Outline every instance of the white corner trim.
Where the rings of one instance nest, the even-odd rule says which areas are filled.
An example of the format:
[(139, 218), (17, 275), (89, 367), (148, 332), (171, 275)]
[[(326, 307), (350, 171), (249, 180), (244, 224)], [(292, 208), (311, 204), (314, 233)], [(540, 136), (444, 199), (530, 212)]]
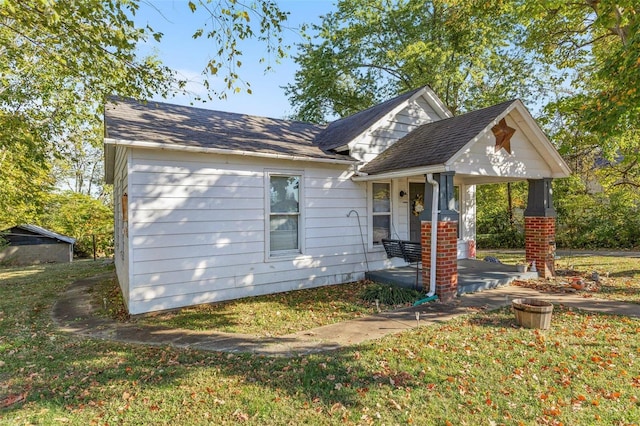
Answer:
[[(454, 116), (448, 108), (435, 93), (432, 89), (427, 86), (425, 86), (424, 94), (429, 102), (436, 112), (440, 112), (446, 116), (442, 118), (451, 118)], [(422, 94), (422, 91), (418, 92)]]

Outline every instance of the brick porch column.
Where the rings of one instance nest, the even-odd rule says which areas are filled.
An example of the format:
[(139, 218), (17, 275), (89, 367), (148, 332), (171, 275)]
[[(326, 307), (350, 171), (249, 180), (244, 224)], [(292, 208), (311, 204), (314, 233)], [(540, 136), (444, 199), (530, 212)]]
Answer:
[[(457, 264), (457, 233), (458, 221), (438, 221), (437, 235), (438, 239), (436, 251), (436, 263), (435, 268), (436, 272), (435, 287), (436, 293), (441, 300), (446, 302), (452, 300), (457, 294), (458, 277)], [(431, 230), (432, 226), (430, 221), (421, 221), (422, 264), (423, 266), (422, 272), (423, 286), (425, 290), (429, 290), (431, 263)]]
[(442, 301), (449, 301), (457, 296), (458, 275), (457, 266), (457, 234), (459, 214), (455, 209), (455, 199), (454, 172), (444, 172), (431, 175), (433, 180), (437, 183), (438, 190), (437, 205), (432, 207), (434, 186), (429, 182), (429, 175), (425, 175), (425, 191), (424, 195), (425, 209), (420, 215), (421, 225), (422, 262), (423, 268), (423, 288), (428, 291), (430, 283), (431, 257), (431, 242), (432, 212), (435, 207), (437, 214), (437, 232), (436, 263), (435, 292)]
[(555, 262), (554, 258), (555, 238), (555, 217), (525, 217), (525, 250), (527, 264), (535, 260), (539, 276), (543, 278), (547, 278), (555, 276)]
[(555, 219), (556, 213), (553, 206), (553, 202), (551, 182), (551, 178), (529, 180), (529, 187), (527, 208), (524, 213), (525, 218), (525, 253), (527, 264), (535, 260), (539, 276), (543, 278), (553, 277), (555, 274)]

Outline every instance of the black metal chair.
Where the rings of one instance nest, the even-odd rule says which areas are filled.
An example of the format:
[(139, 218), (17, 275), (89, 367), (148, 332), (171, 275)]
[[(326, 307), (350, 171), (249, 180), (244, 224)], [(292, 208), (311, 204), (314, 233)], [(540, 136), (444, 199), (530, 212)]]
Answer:
[(387, 239), (381, 239), (382, 243), (388, 258), (398, 257), (400, 258), (404, 258), (404, 254), (401, 243), (401, 240)]
[(422, 249), (421, 244), (422, 243), (402, 240), (388, 239), (381, 239), (382, 243), (388, 258), (397, 257), (401, 258), (410, 264), (415, 263), (416, 273), (415, 288), (418, 289), (419, 275), (420, 270), (419, 266), (422, 261)]
[(422, 249), (421, 244), (417, 242), (407, 241), (401, 241), (401, 247), (403, 251), (405, 261), (410, 264), (415, 262), (416, 274), (415, 286), (418, 290), (419, 274), (420, 269), (419, 266), (422, 261)]

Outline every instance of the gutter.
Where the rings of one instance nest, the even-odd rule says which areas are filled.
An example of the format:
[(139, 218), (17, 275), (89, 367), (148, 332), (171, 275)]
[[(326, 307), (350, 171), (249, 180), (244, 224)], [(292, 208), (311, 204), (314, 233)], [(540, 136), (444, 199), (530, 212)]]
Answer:
[(384, 172), (377, 174), (369, 174), (362, 172), (357, 172), (351, 179), (356, 182), (367, 181), (371, 181), (383, 179), (389, 179), (404, 178), (419, 175), (448, 172), (450, 168), (442, 164), (437, 165), (412, 168), (388, 172)]
[(431, 239), (430, 244), (431, 244), (429, 276), (429, 290), (425, 297), (414, 302), (412, 306), (416, 306), (439, 299), (435, 293), (436, 267), (437, 233), (438, 217), (438, 209), (439, 187), (438, 182), (433, 179), (433, 174), (429, 172), (426, 176), (427, 182), (432, 185), (433, 189), (432, 193), (431, 228)]
[(435, 295), (436, 277), (437, 234), (438, 216), (439, 183), (433, 179), (433, 174), (430, 173), (426, 175), (427, 182), (432, 185), (433, 189), (432, 194), (431, 219), (431, 250), (430, 254), (431, 258), (430, 261), (429, 276), (430, 274), (429, 291), (427, 294), (427, 299)]

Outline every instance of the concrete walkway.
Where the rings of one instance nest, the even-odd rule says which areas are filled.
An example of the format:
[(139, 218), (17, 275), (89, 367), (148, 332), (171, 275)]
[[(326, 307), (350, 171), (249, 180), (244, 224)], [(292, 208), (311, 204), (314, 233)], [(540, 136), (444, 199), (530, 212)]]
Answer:
[(640, 318), (640, 305), (592, 298), (585, 298), (576, 293), (550, 294), (515, 286), (506, 286), (477, 293), (463, 295), (451, 303), (432, 302), (419, 306), (375, 315), (325, 326), (280, 337), (266, 337), (216, 332), (201, 332), (163, 327), (141, 326), (131, 323), (122, 323), (96, 316), (91, 303), (90, 289), (97, 282), (104, 279), (104, 275), (74, 282), (55, 304), (52, 314), (54, 320), (62, 330), (88, 337), (136, 344), (179, 347), (210, 351), (257, 353), (272, 356), (291, 356), (326, 351), (375, 339), (416, 327), (416, 312), (420, 312), (420, 326), (444, 322), (458, 316), (482, 309), (495, 309), (510, 305), (512, 299), (525, 297), (542, 299), (569, 307), (603, 313)]

